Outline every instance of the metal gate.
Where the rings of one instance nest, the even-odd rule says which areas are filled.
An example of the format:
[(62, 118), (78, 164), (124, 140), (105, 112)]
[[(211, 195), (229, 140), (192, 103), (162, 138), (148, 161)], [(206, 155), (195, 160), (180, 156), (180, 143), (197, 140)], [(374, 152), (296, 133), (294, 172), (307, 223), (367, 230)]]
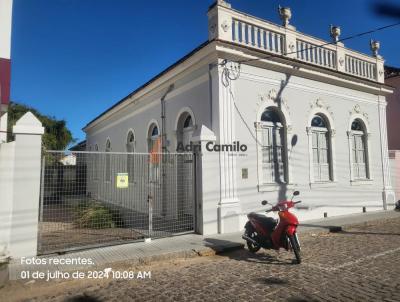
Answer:
[(149, 238), (160, 238), (194, 231), (195, 223), (195, 156), (189, 153), (138, 153), (45, 151), (42, 159), (41, 194), (38, 245), (38, 253), (43, 254), (107, 245), (119, 244)]

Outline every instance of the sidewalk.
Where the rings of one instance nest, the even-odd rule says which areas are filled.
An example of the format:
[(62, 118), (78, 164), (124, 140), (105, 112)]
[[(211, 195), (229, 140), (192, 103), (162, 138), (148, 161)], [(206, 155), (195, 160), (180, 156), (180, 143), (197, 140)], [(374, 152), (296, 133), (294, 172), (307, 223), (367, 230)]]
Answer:
[[(103, 247), (99, 248), (75, 252), (67, 253), (63, 255), (53, 255), (37, 257), (39, 259), (90, 258), (94, 261), (94, 265), (22, 265), (19, 259), (13, 259), (9, 265), (9, 276), (12, 281), (19, 277), (21, 271), (68, 271), (97, 269), (113, 266), (119, 263), (126, 262), (132, 265), (140, 265), (147, 264), (151, 262), (191, 257), (212, 255), (236, 249), (240, 249), (244, 247), (244, 240), (241, 238), (242, 232), (235, 233), (206, 236), (191, 234), (159, 239), (154, 240), (150, 243), (140, 242), (121, 245)], [(391, 211), (382, 211), (327, 218), (319, 220), (307, 221), (299, 227), (299, 233), (312, 232), (328, 232), (330, 227), (345, 227), (348, 225), (361, 223), (376, 220), (400, 217), (400, 212)]]

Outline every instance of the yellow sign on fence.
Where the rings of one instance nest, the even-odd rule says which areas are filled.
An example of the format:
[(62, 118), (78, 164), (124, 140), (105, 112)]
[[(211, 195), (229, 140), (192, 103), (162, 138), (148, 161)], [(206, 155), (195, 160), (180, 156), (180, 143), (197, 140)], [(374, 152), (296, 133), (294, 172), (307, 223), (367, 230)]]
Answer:
[(117, 188), (128, 188), (129, 184), (129, 182), (128, 173), (117, 173), (117, 179), (116, 184)]

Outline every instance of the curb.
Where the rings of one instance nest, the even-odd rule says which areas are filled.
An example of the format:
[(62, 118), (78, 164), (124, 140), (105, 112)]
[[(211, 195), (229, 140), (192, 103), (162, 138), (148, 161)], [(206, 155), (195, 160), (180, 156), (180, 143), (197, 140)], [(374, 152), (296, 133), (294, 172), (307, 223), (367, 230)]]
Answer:
[(222, 246), (210, 247), (206, 247), (181, 251), (161, 254), (158, 255), (146, 256), (135, 259), (129, 259), (121, 261), (115, 262), (111, 262), (101, 265), (101, 267), (113, 264), (120, 263), (129, 262), (130, 265), (146, 265), (155, 263), (160, 262), (181, 259), (187, 259), (199, 257), (206, 257), (213, 256), (227, 252), (243, 249), (245, 244), (241, 243), (233, 243), (228, 245)]
[(363, 225), (368, 224), (374, 222), (395, 219), (400, 217), (400, 212), (387, 210), (389, 211), (375, 212), (369, 212), (365, 214), (351, 216), (335, 217), (331, 217), (323, 220), (307, 221), (300, 224), (299, 229), (299, 233), (319, 233), (340, 232), (357, 225)]

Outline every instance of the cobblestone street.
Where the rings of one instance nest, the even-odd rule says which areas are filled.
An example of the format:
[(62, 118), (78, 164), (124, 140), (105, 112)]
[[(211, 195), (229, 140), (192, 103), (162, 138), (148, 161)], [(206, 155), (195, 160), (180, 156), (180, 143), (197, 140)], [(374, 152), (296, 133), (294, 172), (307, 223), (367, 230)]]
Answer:
[[(128, 269), (151, 271), (151, 279), (128, 281), (100, 281), (96, 282), (82, 281), (70, 281), (24, 285), (13, 285), (4, 289), (2, 296), (6, 300), (45, 301), (64, 301), (80, 295), (86, 295), (101, 301), (313, 301), (400, 301), (400, 219), (391, 219), (351, 227), (340, 233), (318, 234), (309, 234), (301, 236), (303, 261), (301, 265), (292, 264), (293, 254), (283, 251), (278, 254), (272, 251), (261, 251), (254, 255), (245, 250), (241, 250), (217, 256), (202, 257)], [(21, 297), (17, 299), (16, 290), (20, 293)]]

